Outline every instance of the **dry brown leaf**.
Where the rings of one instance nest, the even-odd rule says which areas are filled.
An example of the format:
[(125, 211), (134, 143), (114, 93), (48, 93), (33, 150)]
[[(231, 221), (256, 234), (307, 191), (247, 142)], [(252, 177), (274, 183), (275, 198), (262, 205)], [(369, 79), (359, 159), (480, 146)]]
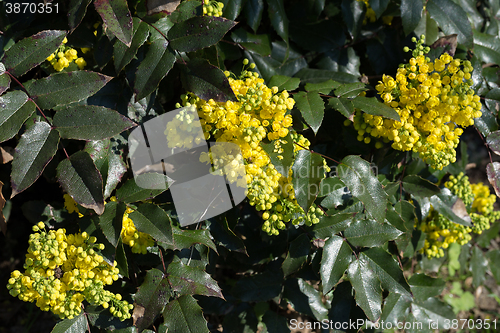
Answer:
[(0, 147), (0, 164), (4, 164), (8, 163), (13, 160), (14, 149), (10, 147)]
[(138, 322), (144, 317), (145, 309), (143, 306), (136, 304), (134, 304), (133, 314), (132, 315), (133, 321), (133, 325), (136, 326), (137, 326)]
[(457, 45), (457, 34), (454, 34), (450, 35), (444, 36), (440, 38), (430, 46), (434, 49), (440, 47), (444, 47), (444, 52), (446, 52), (450, 55), (454, 57)]
[(175, 10), (180, 3), (180, 0), (147, 0), (146, 3), (147, 11), (148, 9), (147, 15), (152, 15), (156, 13), (162, 12), (166, 12), (169, 14)]
[(0, 181), (0, 228), (2, 232), (6, 235), (7, 227), (7, 223), (3, 214), (3, 209), (5, 205), (6, 201), (2, 193), (2, 188), (4, 184)]

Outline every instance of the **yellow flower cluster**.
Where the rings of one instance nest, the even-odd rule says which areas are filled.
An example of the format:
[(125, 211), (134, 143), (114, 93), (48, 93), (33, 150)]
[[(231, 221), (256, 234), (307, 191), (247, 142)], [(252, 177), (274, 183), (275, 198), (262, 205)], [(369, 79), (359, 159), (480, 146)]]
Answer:
[(44, 223), (40, 222), (32, 228), (35, 233), (30, 235), (28, 252), (26, 256), (23, 273), (17, 270), (12, 272), (7, 287), (11, 295), (27, 302), (35, 302), (38, 307), (44, 311), (51, 311), (61, 318), (72, 318), (81, 313), (82, 304), (84, 300), (94, 305), (100, 305), (107, 309), (111, 304), (110, 313), (121, 320), (131, 318), (130, 311), (134, 306), (122, 299), (121, 295), (112, 293), (104, 289), (104, 285), (110, 285), (118, 279), (118, 268), (109, 265), (97, 251), (104, 249), (104, 244), (96, 244), (96, 238), (87, 234), (86, 232), (67, 235), (65, 229), (52, 230), (46, 231)]
[(79, 68), (83, 70), (87, 63), (82, 57), (78, 57), (77, 50), (70, 47), (65, 46), (67, 40), (66, 37), (63, 41), (63, 45), (61, 45), (57, 51), (49, 56), (46, 60), (50, 62), (54, 69), (58, 72), (69, 66), (73, 59)]
[[(373, 137), (392, 141), (392, 148), (397, 150), (418, 152), (421, 158), (433, 168), (440, 169), (456, 160), (456, 148), (464, 128), (474, 124), (474, 119), (481, 116), (481, 104), (479, 96), (473, 92), (471, 76), (473, 68), (470, 62), (452, 58), (449, 54), (445, 53), (432, 62), (425, 54), (430, 51), (428, 47), (423, 47), (424, 35), (416, 44), (412, 57), (407, 64), (400, 65), (395, 78), (384, 74), (376, 89), (386, 105), (392, 107), (399, 114), (401, 121), (397, 121), (359, 112), (355, 116), (355, 127), (362, 140), (365, 133)], [(366, 127), (362, 128), (359, 123), (366, 123)]]
[(212, 0), (203, 0), (203, 15), (219, 17), (221, 17), (223, 13), (222, 12), (224, 5), (222, 2), (220, 2)]
[[(247, 70), (256, 67), (245, 59), (242, 73), (239, 79), (233, 79), (230, 72), (226, 72), (230, 86), (239, 101), (216, 102), (211, 99), (207, 101), (201, 99), (190, 93), (181, 96), (182, 106), (196, 106), (206, 140), (212, 136), (218, 142), (228, 142), (236, 144), (240, 147), (245, 164), (247, 196), (251, 205), (255, 206), (258, 211), (263, 211), (264, 223), (262, 229), (269, 234), (277, 235), (281, 229), (286, 227), (285, 223), (293, 219), (296, 225), (303, 221), (308, 224), (320, 222), (316, 214), (322, 214), (321, 210), (316, 211), (315, 205), (311, 208), (307, 215), (297, 203), (292, 184), (291, 169), (288, 177), (284, 177), (271, 162), (269, 156), (260, 145), (264, 139), (274, 142), (275, 152), (280, 153), (282, 144), (289, 140), (293, 140), (308, 148), (308, 141), (301, 136), (291, 132), (292, 116), (286, 112), (293, 108), (295, 102), (285, 90), (279, 93), (277, 87), (267, 87), (257, 73)], [(172, 128), (167, 127), (166, 133), (168, 141), (178, 142), (182, 144), (177, 132)], [(202, 157), (203, 161), (208, 161), (208, 157)], [(296, 145), (295, 150), (303, 149)]]
[(424, 248), (421, 251), (429, 257), (442, 257), (444, 253), (443, 249), (446, 249), (450, 244), (455, 242), (461, 245), (466, 244), (471, 238), (471, 233), (481, 234), (483, 230), (489, 229), (491, 224), (500, 218), (500, 211), (493, 211), (493, 206), (496, 200), (496, 196), (490, 193), (489, 188), (482, 183), (470, 184), (468, 177), (462, 173), (456, 176), (451, 176), (445, 185), (451, 192), (461, 198), (469, 212), (473, 227), (467, 227), (450, 221), (436, 211), (432, 210), (425, 222), (420, 226), (420, 230), (427, 233), (428, 237), (425, 242)]

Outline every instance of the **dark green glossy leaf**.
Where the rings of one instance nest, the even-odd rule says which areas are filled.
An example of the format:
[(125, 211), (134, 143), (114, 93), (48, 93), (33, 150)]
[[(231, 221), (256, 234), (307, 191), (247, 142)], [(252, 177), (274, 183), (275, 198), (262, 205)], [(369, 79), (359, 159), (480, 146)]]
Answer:
[(59, 139), (57, 131), (52, 130), (50, 125), (45, 122), (36, 122), (33, 126), (26, 130), (19, 141), (15, 151), (12, 166), (11, 182), (12, 188), (12, 197), (30, 187), (38, 178), (42, 173), (46, 165), (51, 161), (57, 150)]
[[(119, 188), (116, 193), (117, 200), (127, 203), (130, 203), (147, 200), (153, 198), (162, 193), (166, 190), (171, 182), (170, 178), (162, 174), (156, 173), (147, 173), (136, 176), (137, 180), (134, 178), (127, 180), (124, 185)], [(136, 184), (148, 185), (149, 186), (142, 187)]]
[(319, 129), (323, 120), (324, 114), (324, 103), (322, 99), (317, 92), (305, 92), (301, 91), (293, 96), (297, 107), (306, 121), (311, 127), (315, 134)]
[(390, 1), (388, 0), (369, 0), (369, 3), (371, 7), (374, 11), (376, 15), (377, 18), (381, 18), (380, 17), (386, 9)]
[(470, 49), (473, 48), (473, 35), (470, 23), (464, 10), (457, 4), (451, 0), (429, 0), (426, 5), (426, 9), (432, 18), (438, 23), (440, 27), (446, 35), (457, 34), (458, 40), (459, 43)]
[(277, 314), (276, 312), (272, 311), (267, 311), (264, 315), (262, 319), (262, 322), (266, 325), (267, 331), (269, 333), (289, 333), (290, 331), (287, 324), (287, 319), (283, 316)]
[(267, 56), (271, 55), (271, 44), (269, 35), (265, 34), (261, 34), (257, 35), (249, 33), (242, 28), (240, 28), (231, 33), (231, 38), (234, 42), (239, 44), (245, 49), (259, 54), (262, 56)]
[(25, 121), (32, 115), (35, 110), (35, 106), (32, 101), (28, 101), (28, 96), (23, 92), (18, 90), (16, 91), (9, 92), (2, 96), (0, 96), (0, 142), (5, 141), (15, 136), (19, 131)]
[(68, 13), (68, 23), (71, 29), (72, 30), (73, 30), (79, 25), (86, 13), (88, 5), (90, 4), (92, 0), (70, 0), (68, 7), (69, 8)]
[(63, 188), (77, 203), (86, 208), (93, 209), (99, 215), (103, 214), (104, 210), (104, 203), (102, 178), (88, 152), (80, 151), (67, 158), (60, 162), (57, 168), (57, 179)]
[(431, 297), (424, 301), (419, 301), (412, 303), (412, 312), (416, 320), (417, 321), (422, 323), (424, 327), (427, 326), (428, 328), (431, 321), (436, 322), (432, 325), (438, 326), (441, 330), (445, 328), (445, 321), (449, 322), (454, 319), (456, 319), (456, 316), (453, 312), (452, 308), (447, 304), (437, 299), (438, 298)]
[(338, 98), (334, 97), (329, 99), (329, 105), (333, 108), (338, 111), (348, 119), (352, 119), (355, 109), (354, 111), (354, 106), (351, 100), (344, 98)]
[(366, 86), (364, 83), (358, 82), (354, 82), (356, 83), (352, 83), (344, 84), (335, 89), (335, 95), (338, 97), (350, 98), (358, 96), (360, 92), (365, 91), (367, 90)]
[(500, 250), (496, 249), (495, 250), (489, 251), (486, 255), (488, 259), (489, 263), (489, 268), (492, 274), (492, 275), (497, 283), (498, 284), (500, 280)]
[[(293, 141), (289, 133), (287, 136), (280, 139), (281, 142), (285, 141), (287, 143), (281, 143), (281, 149), (283, 150), (281, 153), (275, 152), (275, 140), (267, 144), (265, 143), (261, 143), (263, 150), (270, 156), (271, 162), (279, 173), (286, 177), (288, 177), (289, 170), (292, 163), (294, 163), (294, 154)], [(282, 158), (277, 157), (281, 156)]]
[(246, 0), (245, 10), (247, 21), (248, 26), (251, 27), (254, 32), (256, 32), (260, 24), (262, 17), (262, 16), (264, 9), (264, 4), (263, 0)]
[(430, 202), (434, 209), (448, 219), (453, 222), (466, 226), (471, 226), (470, 217), (466, 212), (460, 212), (461, 216), (457, 215), (454, 208), (457, 202), (461, 199), (453, 195), (446, 189), (443, 189), (441, 194), (433, 195), (435, 196), (430, 197)]
[(323, 302), (323, 294), (317, 290), (307, 282), (300, 278), (297, 279), (287, 279), (285, 283), (285, 289), (283, 295), (288, 301), (295, 311), (308, 315), (309, 315), (319, 321), (327, 319), (328, 313), (327, 307)]
[(126, 45), (130, 47), (133, 31), (133, 22), (126, 0), (94, 0), (94, 5), (97, 12), (98, 12), (107, 28), (110, 32)]
[(406, 319), (406, 313), (411, 304), (411, 298), (408, 297), (401, 294), (392, 292), (385, 300), (384, 306), (382, 311), (381, 318), (385, 322), (389, 322), (394, 324), (392, 325), (396, 325)]
[(168, 303), (163, 312), (164, 322), (168, 332), (197, 333), (209, 333), (206, 320), (205, 319), (201, 308), (193, 297), (189, 295), (185, 295)]
[(378, 179), (373, 174), (369, 163), (358, 156), (352, 155), (344, 158), (337, 168), (338, 172), (338, 176), (349, 189), (353, 196), (359, 199), (365, 206), (370, 215), (378, 221), (383, 222), (385, 218), (385, 214), (387, 199), (387, 195)]
[(201, 269), (185, 265), (181, 262), (171, 262), (167, 268), (167, 278), (171, 287), (173, 292), (175, 292), (177, 296), (188, 295), (202, 295), (206, 296), (224, 298), (220, 288), (215, 280), (211, 276)]
[(173, 231), (174, 243), (173, 248), (180, 250), (187, 248), (191, 248), (190, 247), (195, 244), (202, 244), (212, 249), (217, 253), (216, 247), (210, 237), (208, 230), (183, 230), (177, 227), (173, 227), (172, 230)]
[(310, 239), (306, 234), (302, 234), (290, 243), (289, 250), (285, 259), (282, 265), (283, 272), (285, 276), (287, 276), (299, 270), (303, 266), (306, 261), (310, 251)]
[(500, 131), (497, 131), (490, 133), (486, 139), (486, 141), (489, 147), (495, 154), (500, 155)]
[(0, 95), (2, 94), (9, 89), (11, 81), (11, 80), (10, 76), (6, 73), (4, 64), (0, 62)]
[(404, 31), (405, 35), (410, 34), (417, 26), (422, 16), (423, 4), (422, 0), (402, 0), (400, 8), (401, 12), (401, 17)]
[(223, 16), (228, 19), (234, 21), (240, 14), (241, 13), (244, 2), (243, 0), (234, 0), (228, 1), (230, 0), (223, 0), (225, 1), (220, 1), (225, 4), (224, 5), (223, 10)]
[(262, 273), (247, 277), (243, 277), (237, 281), (231, 292), (232, 295), (245, 302), (261, 302), (269, 300), (279, 295), (282, 289), (282, 284), (283, 276), (281, 272), (276, 272), (267, 270)]
[(116, 247), (118, 243), (121, 233), (123, 216), (127, 208), (125, 204), (120, 202), (116, 202), (110, 201), (105, 205), (105, 209), (103, 214), (99, 218), (99, 225), (101, 228), (104, 235), (111, 244)]
[(354, 107), (360, 109), (364, 112), (370, 114), (380, 116), (398, 121), (400, 121), (400, 118), (398, 114), (393, 108), (389, 107), (384, 104), (380, 102), (375, 98), (371, 98), (360, 96), (352, 100)]
[(302, 209), (307, 212), (314, 201), (319, 192), (319, 186), (321, 181), (324, 177), (324, 170), (323, 159), (319, 154), (314, 154), (307, 150), (300, 150), (297, 154), (293, 167), (292, 165), (293, 175), (292, 182), (297, 202)]
[(472, 272), (473, 280), (473, 284), (476, 288), (482, 285), (486, 278), (486, 271), (488, 266), (488, 262), (486, 258), (485, 254), (479, 247), (475, 246), (472, 250), (472, 254), (470, 262), (470, 271)]
[(328, 177), (321, 180), (320, 189), (318, 195), (318, 197), (326, 196), (336, 191), (345, 187), (345, 185), (338, 177), (334, 176), (332, 177)]
[(222, 246), (231, 251), (239, 252), (248, 255), (245, 245), (242, 239), (234, 233), (231, 229), (229, 225), (227, 216), (220, 216), (214, 220), (209, 220), (210, 224), (210, 233), (213, 237), (215, 241), (218, 245)]
[(65, 319), (56, 324), (50, 333), (86, 333), (88, 325), (86, 317), (83, 313), (71, 319)]
[(8, 49), (3, 56), (2, 61), (5, 66), (6, 70), (16, 77), (20, 76), (41, 63), (49, 56), (58, 49), (66, 35), (66, 31), (56, 30), (46, 30), (24, 39), (18, 42)]
[(138, 209), (129, 214), (129, 216), (133, 221), (138, 231), (148, 234), (156, 240), (170, 245), (173, 241), (172, 232), (172, 226), (171, 228), (172, 221), (169, 215), (161, 208), (154, 204), (146, 203), (139, 205)]
[(281, 75), (275, 75), (271, 77), (268, 87), (269, 86), (270, 87), (277, 86), (279, 91), (287, 90), (289, 91), (297, 89), (300, 83), (300, 79)]
[(357, 1), (343, 0), (341, 6), (342, 11), (343, 19), (351, 36), (353, 40), (356, 40), (360, 32), (366, 12), (364, 7), (363, 2)]
[(491, 35), (479, 32), (480, 31), (474, 31), (474, 54), (482, 61), (486, 63), (493, 63), (495, 64), (500, 63), (500, 39), (496, 36)]
[(440, 193), (440, 188), (433, 183), (417, 175), (408, 175), (403, 179), (402, 184), (405, 191), (415, 196), (420, 197), (430, 197), (436, 194)]
[(76, 71), (74, 72), (66, 72), (53, 74), (45, 78), (26, 83), (25, 86), (28, 92), (35, 102), (43, 109), (49, 109), (58, 106), (80, 101), (88, 97), (93, 95), (108, 83), (113, 78), (96, 72), (84, 71)]
[(321, 261), (320, 274), (323, 286), (323, 294), (328, 293), (339, 281), (348, 267), (352, 260), (352, 250), (348, 244), (340, 236), (331, 236), (325, 243)]
[(168, 41), (161, 39), (157, 39), (150, 45), (146, 56), (137, 69), (135, 76), (134, 91), (136, 95), (136, 101), (140, 100), (153, 92), (158, 86), (160, 82), (167, 74), (173, 66), (176, 58), (174, 51), (168, 46)]
[(375, 247), (380, 246), (389, 241), (395, 239), (402, 234), (402, 232), (390, 224), (385, 223), (381, 224), (373, 220), (358, 220), (353, 223), (344, 231), (344, 235), (351, 244), (355, 246), (366, 247)]
[(337, 233), (345, 230), (353, 221), (353, 213), (340, 213), (329, 216), (322, 216), (319, 223), (314, 225), (314, 233), (317, 238), (325, 239), (332, 236)]
[(480, 118), (475, 118), (474, 123), (475, 127), (480, 131), (482, 135), (486, 137), (495, 131), (499, 130), (499, 127), (496, 116), (497, 112), (496, 110), (490, 110), (483, 106), (481, 110), (482, 114)]
[(223, 72), (218, 68), (209, 64), (207, 60), (196, 58), (187, 63), (187, 65), (182, 67), (182, 81), (185, 89), (192, 92), (202, 99), (206, 100), (213, 99), (218, 102), (237, 101), (236, 97), (229, 84), (229, 82)]
[(369, 319), (374, 322), (378, 320), (381, 314), (382, 296), (382, 290), (380, 286), (380, 282), (365, 260), (359, 259), (351, 263), (347, 271), (348, 273), (348, 277), (355, 291), (355, 298), (356, 302), (361, 308)]
[(134, 325), (141, 331), (152, 324), (154, 320), (161, 312), (171, 296), (171, 290), (168, 281), (160, 270), (153, 268), (147, 272), (143, 283), (139, 287), (135, 297), (134, 318), (135, 320)]
[(318, 91), (321, 93), (326, 94), (330, 94), (332, 90), (338, 88), (341, 84), (337, 82), (332, 80), (328, 80), (328, 81), (317, 83), (312, 83), (310, 82), (305, 84), (305, 87), (306, 91)]
[(271, 23), (274, 29), (281, 38), (288, 44), (288, 33), (289, 21), (286, 15), (284, 4), (284, 0), (266, 0), (268, 7), (268, 12)]
[(424, 301), (430, 297), (439, 296), (442, 292), (445, 286), (445, 281), (440, 278), (434, 278), (424, 274), (419, 273), (411, 276), (411, 277), (408, 281), (411, 287), (411, 289), (416, 299)]
[(426, 36), (426, 44), (430, 44), (434, 42), (438, 39), (439, 29), (437, 22), (433, 19), (432, 19), (427, 11), (424, 11), (421, 19), (417, 27), (414, 29), (415, 33), (419, 36), (423, 34)]
[(358, 77), (354, 75), (346, 73), (338, 72), (329, 70), (315, 69), (307, 68), (303, 68), (294, 76), (300, 78), (302, 83), (307, 83), (309, 82), (314, 83), (318, 83), (326, 81), (331, 79), (338, 82), (343, 83), (358, 82)]
[(371, 248), (361, 253), (359, 257), (366, 257), (366, 261), (368, 262), (370, 267), (381, 282), (382, 287), (390, 292), (396, 292), (412, 298), (412, 292), (404, 276), (401, 268), (391, 254), (390, 254), (381, 248)]
[(129, 47), (120, 41), (116, 42), (113, 49), (114, 61), (115, 69), (118, 74), (136, 55), (138, 49), (143, 45), (147, 38), (149, 34), (149, 27), (146, 23), (135, 17), (133, 19), (133, 35), (131, 43)]
[(172, 48), (181, 52), (192, 52), (215, 44), (220, 41), (229, 30), (235, 26), (236, 22), (221, 17), (205, 16), (194, 17), (182, 22), (175, 24), (168, 32), (168, 38)]

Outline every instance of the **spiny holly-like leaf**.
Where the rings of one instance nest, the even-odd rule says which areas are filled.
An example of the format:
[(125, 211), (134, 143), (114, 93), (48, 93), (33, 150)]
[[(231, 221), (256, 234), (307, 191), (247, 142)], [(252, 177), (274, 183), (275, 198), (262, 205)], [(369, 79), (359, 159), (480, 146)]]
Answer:
[[(293, 159), (294, 150), (293, 145), (293, 140), (291, 137), (290, 133), (285, 137), (280, 139), (282, 152), (275, 152), (276, 147), (275, 144), (276, 141), (272, 141), (269, 143), (263, 143), (261, 144), (264, 151), (270, 156), (271, 162), (279, 173), (288, 178), (288, 174), (291, 164), (294, 162)], [(283, 143), (284, 140), (287, 143)], [(281, 156), (281, 158), (278, 157)]]
[(281, 75), (275, 75), (270, 79), (269, 83), (269, 87), (273, 87), (274, 86), (278, 87), (278, 91), (287, 90), (289, 91), (294, 90), (298, 87), (300, 83), (300, 79)]
[(61, 105), (66, 105), (71, 103), (80, 101), (88, 97), (93, 95), (108, 83), (113, 78), (96, 72), (86, 71), (75, 71), (71, 72), (55, 73), (45, 78), (26, 83), (25, 86), (29, 94), (33, 99), (41, 108), (48, 109)]
[(354, 82), (356, 83), (352, 83), (344, 84), (335, 89), (335, 94), (338, 98), (339, 97), (349, 98), (358, 96), (360, 92), (367, 90), (367, 89), (365, 84), (360, 82)]
[(473, 35), (471, 26), (466, 13), (462, 8), (462, 7), (451, 0), (429, 0), (426, 5), (426, 9), (432, 18), (438, 23), (440, 27), (446, 35), (454, 34), (458, 34), (458, 42), (469, 48), (473, 48)]
[(6, 70), (15, 76), (20, 76), (41, 63), (49, 56), (58, 49), (66, 35), (66, 31), (56, 30), (44, 30), (32, 36), (19, 41), (6, 51), (2, 60), (5, 66)]
[(500, 163), (498, 162), (493, 162), (488, 164), (486, 169), (489, 182), (493, 187), (497, 196), (500, 197)]
[(195, 244), (202, 244), (212, 249), (217, 252), (216, 246), (211, 239), (208, 230), (183, 230), (179, 228), (174, 226), (172, 229), (174, 241), (173, 249), (181, 250), (190, 247)]
[(397, 323), (403, 322), (403, 320), (407, 319), (407, 311), (411, 304), (412, 299), (408, 297), (398, 293), (389, 293), (389, 296), (385, 300), (385, 301), (381, 317), (382, 320), (393, 323), (393, 325), (397, 325)]
[(436, 194), (440, 193), (440, 188), (433, 183), (417, 175), (409, 175), (404, 178), (402, 184), (405, 191), (415, 196), (420, 197), (430, 197)]
[(86, 13), (87, 8), (89, 4), (90, 4), (92, 0), (70, 0), (68, 7), (69, 8), (68, 13), (68, 23), (71, 29), (72, 30), (73, 30), (79, 25)]
[(353, 219), (353, 213), (338, 213), (331, 216), (322, 216), (319, 223), (314, 226), (314, 233), (315, 237), (323, 239), (330, 237), (334, 235), (339, 232), (343, 231), (352, 223)]
[(149, 234), (152, 237), (157, 240), (167, 244), (171, 244), (173, 240), (172, 235), (172, 228), (171, 226), (172, 222), (170, 216), (161, 208), (154, 204), (144, 203), (139, 206), (138, 209), (129, 214), (129, 216), (133, 221), (138, 231)]
[(211, 276), (201, 269), (185, 265), (181, 261), (170, 263), (167, 269), (167, 278), (173, 291), (179, 296), (186, 295), (201, 295), (214, 297), (218, 297), (224, 299), (220, 288), (215, 280)]
[[(171, 181), (167, 176), (157, 173), (146, 173), (137, 176), (126, 181), (124, 185), (119, 188), (116, 193), (117, 200), (127, 203), (130, 203), (147, 200), (153, 198), (162, 193), (167, 189)], [(138, 184), (145, 185), (149, 185), (144, 187), (139, 186)]]
[(385, 223), (381, 224), (374, 220), (358, 220), (353, 223), (344, 231), (344, 235), (353, 246), (373, 247), (380, 246), (389, 241), (395, 239), (403, 233), (401, 231), (389, 224)]
[(329, 105), (334, 109), (338, 111), (347, 118), (351, 120), (352, 121), (353, 120), (354, 108), (352, 101), (346, 98), (340, 98), (334, 97), (329, 99)]
[(176, 24), (168, 31), (168, 38), (170, 41), (170, 45), (172, 48), (181, 52), (190, 52), (213, 45), (220, 41), (229, 30), (236, 25), (236, 22), (221, 17), (207, 16), (198, 16)]
[(113, 201), (111, 201), (105, 205), (105, 209), (103, 214), (99, 218), (99, 225), (102, 230), (104, 235), (111, 244), (116, 247), (121, 234), (123, 216), (125, 212), (127, 207), (124, 203)]
[(397, 121), (401, 121), (399, 115), (393, 108), (389, 107), (384, 104), (380, 102), (375, 98), (371, 98), (359, 96), (352, 100), (354, 107), (360, 109), (364, 112), (373, 115), (381, 116), (386, 118), (393, 119)]
[(339, 177), (349, 189), (353, 196), (359, 199), (364, 204), (367, 211), (379, 222), (383, 222), (385, 217), (387, 200), (388, 196), (382, 187), (376, 176), (374, 176), (369, 163), (358, 156), (352, 155), (344, 158), (337, 168)]
[(126, 0), (94, 0), (94, 5), (97, 12), (98, 12), (107, 28), (112, 34), (129, 47), (131, 42), (133, 30), (133, 22)]
[(422, 16), (423, 4), (422, 0), (402, 0), (400, 8), (401, 10), (401, 15), (404, 31), (406, 35), (410, 34), (417, 26)]
[(488, 262), (486, 258), (485, 254), (479, 247), (475, 246), (472, 251), (471, 264), (470, 269), (472, 273), (473, 277), (473, 284), (476, 288), (483, 284), (486, 278), (486, 271), (488, 266)]
[(6, 141), (16, 135), (24, 123), (33, 113), (35, 109), (35, 106), (33, 102), (28, 100), (28, 96), (23, 92), (18, 90), (16, 91), (9, 92), (2, 96), (0, 96), (0, 142)]
[(57, 168), (57, 179), (63, 188), (77, 203), (86, 208), (92, 209), (100, 216), (104, 211), (103, 187), (101, 174), (100, 174), (88, 153), (83, 151), (79, 151), (71, 156), (71, 157), (60, 162)]
[(304, 211), (307, 212), (314, 201), (319, 192), (320, 183), (324, 176), (325, 171), (324, 170), (323, 159), (319, 154), (314, 154), (307, 150), (300, 150), (297, 154), (294, 164), (292, 168), (293, 174), (292, 182), (297, 202)]
[(77, 105), (58, 111), (54, 117), (53, 124), (60, 134), (61, 138), (84, 140), (101, 140), (110, 138), (132, 127), (137, 125), (129, 119), (123, 116), (114, 110), (100, 106), (88, 105)]
[(133, 35), (130, 47), (120, 41), (115, 43), (113, 48), (114, 62), (116, 72), (119, 73), (135, 56), (138, 50), (143, 44), (146, 40), (149, 34), (149, 27), (146, 22), (142, 22), (139, 18), (133, 17)]
[(453, 312), (452, 307), (447, 304), (437, 299), (438, 298), (431, 297), (424, 301), (419, 301), (412, 303), (411, 307), (411, 311), (418, 322), (422, 322), (424, 326), (429, 327), (429, 323), (432, 321), (436, 325), (442, 330), (445, 328), (445, 323), (457, 318)]
[(305, 90), (309, 92), (316, 91), (320, 92), (320, 93), (329, 95), (332, 91), (333, 90), (341, 86), (341, 84), (331, 79), (326, 81), (317, 83), (313, 83), (309, 82), (305, 84)]
[(293, 96), (298, 108), (308, 125), (310, 125), (314, 132), (316, 134), (323, 120), (324, 114), (324, 103), (322, 99), (317, 92), (305, 92), (301, 91)]
[(408, 281), (411, 287), (411, 289), (415, 297), (416, 298), (423, 301), (430, 297), (439, 296), (443, 290), (445, 286), (445, 281), (440, 278), (434, 278), (424, 274), (420, 273), (412, 275)]
[(230, 86), (229, 82), (223, 72), (218, 68), (209, 64), (207, 60), (199, 58), (195, 58), (188, 62), (186, 66), (181, 66), (182, 74), (182, 80), (184, 88), (188, 91), (190, 91), (202, 99), (207, 100), (212, 99), (218, 102), (237, 101), (236, 97)]
[(323, 286), (323, 294), (328, 293), (338, 282), (348, 267), (352, 260), (352, 250), (348, 244), (348, 243), (338, 236), (331, 236), (325, 243), (321, 261), (320, 274)]
[(172, 49), (168, 45), (168, 41), (161, 39), (157, 39), (150, 45), (146, 56), (137, 69), (135, 77), (134, 90), (136, 94), (136, 101), (140, 100), (153, 92), (158, 86), (160, 82), (167, 74), (173, 66), (176, 58), (175, 54)]
[[(267, 34), (263, 34), (255, 35), (248, 32), (244, 28), (239, 28), (231, 33), (231, 39), (245, 49), (258, 54), (262, 56), (266, 57), (271, 55), (271, 45), (270, 36)], [(291, 79), (290, 77), (282, 76), (281, 80), (285, 80), (285, 82)], [(270, 81), (269, 87), (276, 86), (276, 84), (272, 85)], [(296, 80), (300, 82), (300, 79), (293, 79), (292, 83)], [(298, 87), (298, 82), (295, 88), (288, 90), (292, 90)]]
[(45, 167), (55, 155), (59, 141), (59, 136), (57, 131), (52, 130), (50, 125), (45, 122), (37, 122), (23, 134), (16, 148), (12, 165), (11, 183), (12, 185), (12, 197), (28, 188), (36, 181), (43, 171)]
[(405, 295), (409, 297), (412, 297), (411, 289), (406, 280), (400, 267), (394, 258), (387, 252), (381, 248), (371, 248), (361, 253), (360, 256), (366, 257), (366, 261), (368, 262), (370, 267), (381, 282), (383, 288), (391, 292), (397, 292)]
[(289, 250), (285, 259), (282, 265), (282, 269), (285, 276), (287, 276), (299, 270), (303, 265), (306, 261), (310, 251), (311, 243), (309, 238), (306, 234), (302, 234), (290, 243)]
[(382, 290), (380, 286), (380, 282), (370, 268), (367, 262), (362, 259), (354, 261), (349, 265), (348, 272), (348, 277), (355, 291), (355, 296), (356, 302), (361, 308), (369, 319), (373, 322), (377, 321), (381, 315), (382, 295)]
[(88, 325), (86, 317), (83, 313), (71, 319), (65, 319), (55, 325), (51, 332), (52, 333), (84, 333), (87, 331)]
[(167, 332), (197, 333), (209, 333), (206, 320), (205, 319), (201, 308), (193, 297), (189, 295), (185, 295), (168, 303), (163, 313), (164, 320), (164, 324), (167, 328)]
[(153, 268), (147, 272), (144, 281), (135, 295), (135, 305), (133, 315), (133, 324), (137, 327), (139, 332), (145, 328), (150, 326), (153, 322), (157, 315), (159, 315), (164, 307), (167, 303), (171, 295), (170, 287), (168, 281), (160, 270)]

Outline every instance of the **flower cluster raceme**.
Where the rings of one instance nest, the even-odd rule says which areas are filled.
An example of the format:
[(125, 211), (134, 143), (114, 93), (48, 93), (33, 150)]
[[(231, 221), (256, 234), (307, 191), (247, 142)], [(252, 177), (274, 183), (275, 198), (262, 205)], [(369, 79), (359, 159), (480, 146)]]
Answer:
[(225, 5), (221, 2), (216, 1), (212, 0), (203, 0), (203, 15), (209, 16), (220, 17), (223, 15), (222, 10), (224, 6)]
[(376, 87), (378, 93), (386, 105), (392, 107), (399, 114), (401, 122), (364, 113), (358, 110), (355, 116), (354, 125), (359, 134), (358, 140), (364, 140), (365, 135), (377, 138), (382, 138), (387, 142), (392, 141), (392, 148), (403, 151), (412, 151), (418, 153), (423, 160), (435, 169), (440, 169), (456, 160), (456, 148), (464, 128), (474, 124), (474, 119), (481, 116), (481, 101), (472, 88), (473, 83), (471, 77), (473, 69), (471, 62), (455, 59), (446, 52), (432, 62), (426, 55), (430, 49), (423, 46), (424, 36), (419, 41), (413, 40), (418, 43), (412, 57), (407, 64), (400, 65), (395, 78), (385, 75)]
[[(66, 46), (67, 40), (68, 39), (64, 38), (63, 43), (56, 52), (50, 55), (46, 60), (50, 62), (54, 69), (59, 72), (70, 65), (74, 60), (79, 69), (83, 69), (87, 64), (83, 57), (78, 57), (78, 53), (76, 49)], [(83, 48), (81, 52), (85, 53)]]
[(121, 294), (116, 294), (104, 289), (105, 285), (110, 285), (118, 279), (119, 269), (114, 266), (109, 265), (98, 252), (104, 249), (104, 245), (96, 243), (96, 238), (89, 235), (85, 232), (67, 235), (65, 229), (47, 230), (43, 222), (39, 222), (33, 229), (34, 233), (30, 235), (28, 252), (26, 256), (23, 273), (17, 270), (12, 272), (7, 287), (11, 295), (27, 302), (35, 302), (38, 307), (44, 311), (51, 311), (63, 318), (72, 318), (81, 313), (83, 301), (109, 309), (112, 315), (122, 320), (130, 318), (130, 311), (134, 306), (121, 298)]
[[(263, 140), (270, 140), (274, 145), (274, 151), (280, 154), (283, 150), (282, 145), (291, 140), (307, 148), (309, 144), (307, 140), (300, 135), (290, 131), (292, 123), (292, 117), (287, 111), (292, 109), (295, 103), (286, 90), (279, 92), (277, 87), (267, 87), (258, 74), (251, 71), (255, 66), (245, 59), (242, 73), (239, 78), (233, 78), (230, 72), (225, 73), (228, 78), (229, 83), (238, 101), (217, 102), (212, 99), (207, 101), (199, 98), (192, 93), (181, 96), (183, 106), (195, 105), (204, 133), (205, 139), (213, 138), (218, 142), (226, 142), (233, 143), (239, 146), (244, 160), (246, 176), (247, 196), (251, 205), (255, 206), (258, 211), (263, 211), (264, 223), (262, 229), (269, 234), (278, 234), (280, 230), (286, 227), (285, 223), (292, 220), (297, 224), (303, 222), (310, 225), (319, 222), (318, 216), (323, 213), (313, 205), (307, 214), (303, 210), (297, 203), (291, 181), (291, 173), (286, 177), (281, 174), (271, 162), (270, 157), (262, 147)], [(175, 129), (176, 125), (171, 128), (167, 127), (165, 133), (168, 140), (182, 144), (178, 133)], [(202, 161), (209, 162), (209, 157), (202, 156)], [(295, 150), (304, 149), (295, 144)], [(181, 108), (181, 103), (176, 106)]]
[(471, 238), (471, 233), (481, 234), (483, 230), (489, 229), (491, 224), (500, 218), (500, 211), (493, 211), (493, 206), (496, 200), (496, 196), (490, 193), (489, 188), (482, 183), (470, 184), (468, 177), (462, 173), (456, 176), (451, 176), (445, 185), (451, 192), (459, 197), (464, 203), (468, 211), (472, 223), (472, 227), (464, 226), (451, 221), (431, 208), (429, 215), (425, 221), (421, 224), (419, 229), (428, 234), (424, 246), (421, 251), (429, 257), (442, 257), (446, 248), (452, 243), (456, 243), (463, 245), (469, 242)]

